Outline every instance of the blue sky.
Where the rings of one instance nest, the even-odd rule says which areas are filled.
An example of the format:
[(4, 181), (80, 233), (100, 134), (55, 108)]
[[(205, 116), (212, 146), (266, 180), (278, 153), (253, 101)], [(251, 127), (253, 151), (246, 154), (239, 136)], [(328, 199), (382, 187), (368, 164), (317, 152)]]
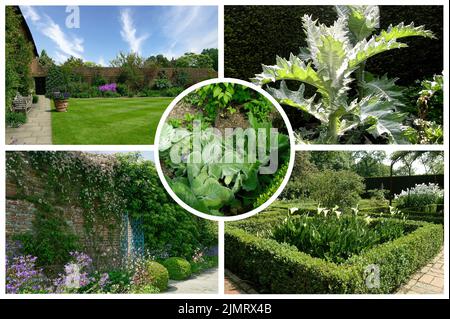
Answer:
[(71, 55), (84, 60), (106, 65), (120, 52), (136, 52), (145, 57), (158, 54), (163, 54), (168, 57), (177, 57), (187, 52), (200, 53), (203, 48), (217, 48), (218, 24), (218, 18), (217, 7), (211, 6), (79, 6), (79, 28), (70, 28), (66, 23), (67, 18), (73, 23), (71, 7), (59, 6), (20, 6), (24, 16), (30, 28), (39, 53), (44, 48), (50, 56), (58, 62), (63, 62)]

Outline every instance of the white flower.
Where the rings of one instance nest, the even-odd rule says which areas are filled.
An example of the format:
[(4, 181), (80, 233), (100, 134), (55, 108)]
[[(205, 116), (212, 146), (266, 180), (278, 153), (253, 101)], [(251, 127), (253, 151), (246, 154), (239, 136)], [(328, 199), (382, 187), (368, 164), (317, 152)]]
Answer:
[(291, 207), (293, 208), (289, 208), (289, 214), (291, 214), (291, 215), (295, 213), (295, 212), (299, 210), (299, 208), (295, 207)]
[(372, 220), (373, 219), (369, 216), (365, 216), (367, 217), (364, 219), (367, 224), (371, 224), (370, 223)]

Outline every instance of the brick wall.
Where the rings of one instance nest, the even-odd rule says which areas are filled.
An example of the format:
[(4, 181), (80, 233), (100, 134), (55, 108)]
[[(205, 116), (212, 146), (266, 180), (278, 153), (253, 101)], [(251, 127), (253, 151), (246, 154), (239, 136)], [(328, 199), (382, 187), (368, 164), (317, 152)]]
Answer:
[[(69, 204), (65, 205), (56, 201), (56, 194), (48, 194), (45, 190), (45, 174), (41, 178), (31, 169), (22, 176), (25, 176), (22, 182), (27, 184), (26, 190), (21, 190), (18, 192), (17, 184), (7, 174), (6, 179), (6, 211), (5, 215), (6, 231), (6, 239), (9, 240), (15, 235), (23, 234), (32, 230), (33, 221), (38, 210), (37, 205), (33, 203), (37, 199), (42, 198), (48, 203), (52, 205), (55, 210), (61, 214), (71, 229), (80, 239), (80, 244), (84, 247), (84, 251), (92, 257), (97, 266), (109, 266), (120, 261), (116, 258), (121, 254), (121, 241), (122, 231), (120, 226), (111, 230), (105, 225), (100, 223), (95, 225), (91, 231), (87, 232), (84, 227), (84, 220), (82, 208)], [(111, 220), (116, 226), (118, 221)], [(28, 198), (33, 198), (33, 200), (27, 199)]]
[[(143, 68), (145, 82), (149, 87), (153, 86), (155, 79), (160, 71), (164, 71), (170, 80), (172, 80), (176, 71), (188, 73), (188, 85), (192, 85), (201, 81), (217, 77), (218, 76), (217, 72), (211, 69), (199, 68)], [(85, 81), (92, 84), (93, 78), (97, 75), (104, 77), (109, 83), (116, 82), (121, 73), (121, 69), (113, 67), (96, 67), (92, 68), (84, 67), (74, 68), (73, 72), (82, 76)], [(34, 77), (44, 77), (47, 75), (47, 71), (39, 65), (38, 60), (34, 59), (31, 65), (32, 75)]]

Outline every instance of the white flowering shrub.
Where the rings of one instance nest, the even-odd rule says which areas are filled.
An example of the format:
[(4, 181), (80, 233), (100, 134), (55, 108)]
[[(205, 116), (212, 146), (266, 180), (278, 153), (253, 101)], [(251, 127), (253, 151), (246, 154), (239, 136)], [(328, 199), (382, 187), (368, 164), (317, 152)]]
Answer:
[(440, 188), (438, 184), (432, 183), (427, 184), (423, 183), (421, 184), (417, 184), (412, 188), (404, 189), (400, 194), (394, 195), (397, 203), (397, 207), (401, 208), (410, 207), (422, 207), (433, 204), (443, 204), (444, 198), (444, 190)]

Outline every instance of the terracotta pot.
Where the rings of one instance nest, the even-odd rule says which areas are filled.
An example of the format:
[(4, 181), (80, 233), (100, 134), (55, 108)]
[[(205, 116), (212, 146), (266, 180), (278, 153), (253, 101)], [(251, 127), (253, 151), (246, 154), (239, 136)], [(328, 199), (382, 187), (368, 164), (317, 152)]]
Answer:
[(55, 100), (55, 107), (57, 112), (67, 112), (68, 104), (68, 100)]

